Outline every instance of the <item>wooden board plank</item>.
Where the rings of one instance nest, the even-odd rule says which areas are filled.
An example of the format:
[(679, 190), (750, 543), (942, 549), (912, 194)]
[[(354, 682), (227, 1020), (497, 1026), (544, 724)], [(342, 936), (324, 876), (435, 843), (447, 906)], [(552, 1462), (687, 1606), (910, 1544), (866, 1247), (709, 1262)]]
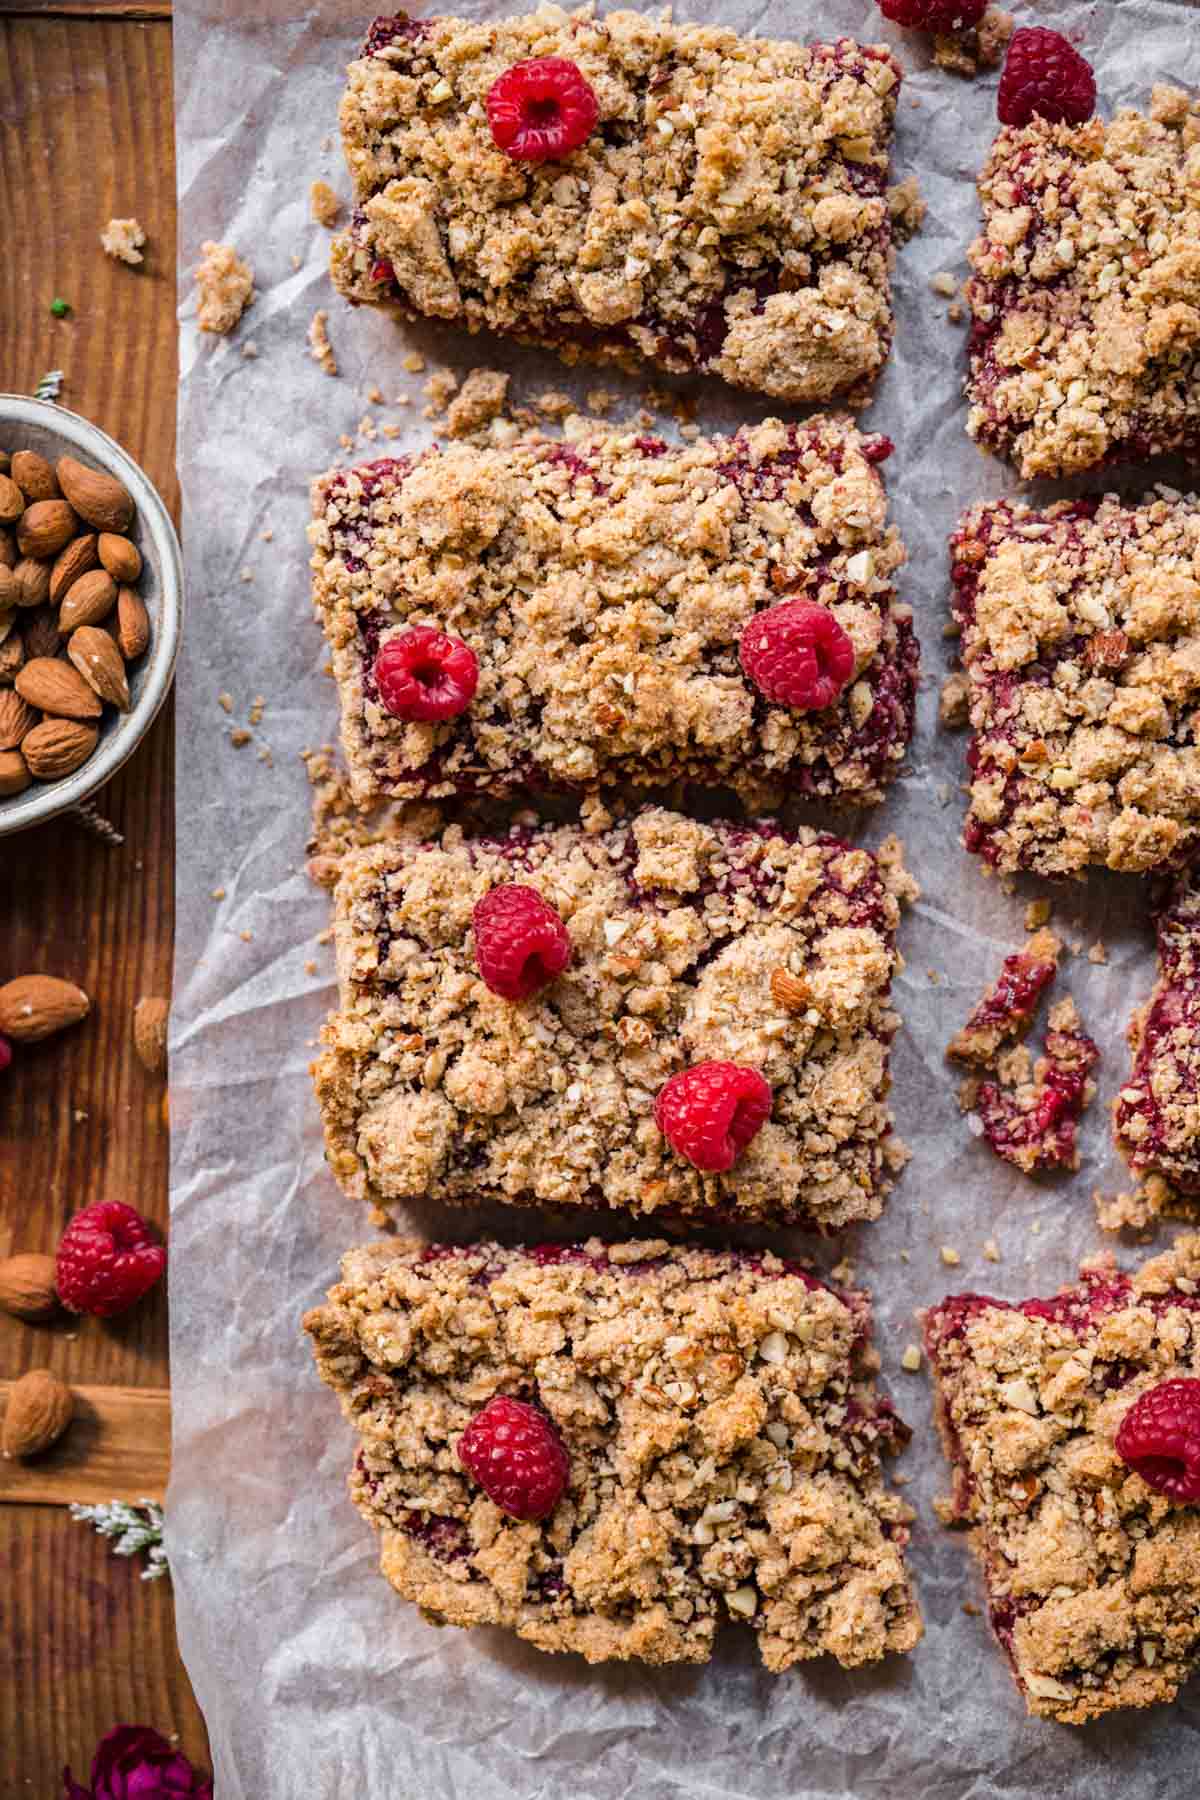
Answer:
[(115, 20), (169, 19), (172, 15), (171, 0), (0, 0), (0, 16), (51, 18), (100, 18)]
[[(97, 1503), (115, 1499), (136, 1502), (144, 1498), (163, 1502), (170, 1467), (170, 1401), (167, 1389), (92, 1387), (75, 1387), (76, 1412), (69, 1427), (59, 1442), (40, 1456), (28, 1460), (0, 1459), (0, 1502), (31, 1504)], [(0, 1416), (6, 1407), (12, 1384), (0, 1380)]]

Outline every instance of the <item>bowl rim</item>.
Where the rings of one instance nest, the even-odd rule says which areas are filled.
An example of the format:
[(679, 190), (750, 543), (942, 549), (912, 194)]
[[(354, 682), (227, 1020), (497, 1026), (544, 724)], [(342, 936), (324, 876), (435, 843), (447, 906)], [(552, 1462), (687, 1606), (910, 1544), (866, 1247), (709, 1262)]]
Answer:
[(183, 565), (179, 540), (166, 506), (151, 480), (123, 447), (96, 424), (57, 403), (19, 394), (0, 392), (0, 426), (28, 424), (47, 429), (122, 480), (135, 502), (139, 520), (156, 552), (160, 575), (160, 609), (141, 692), (135, 704), (79, 770), (54, 784), (35, 784), (18, 795), (0, 799), (0, 837), (49, 820), (74, 807), (110, 780), (131, 756), (157, 716), (169, 692), (177, 663), (184, 607)]

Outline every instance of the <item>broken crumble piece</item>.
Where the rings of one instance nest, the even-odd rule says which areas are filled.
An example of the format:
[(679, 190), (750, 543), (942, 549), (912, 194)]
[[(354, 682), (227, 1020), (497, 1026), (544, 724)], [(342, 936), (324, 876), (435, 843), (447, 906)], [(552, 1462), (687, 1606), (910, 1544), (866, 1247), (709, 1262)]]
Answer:
[(1200, 500), (1164, 489), (1133, 506), (1111, 496), (1059, 502), (1042, 510), (1004, 499), (967, 513), (951, 543), (955, 617), (962, 633), (961, 656), (971, 683), (970, 803), (963, 842), (996, 869), (1081, 877), (1090, 865), (1135, 873), (1178, 864), (1200, 843), (1200, 749), (1192, 670), (1200, 650)]
[(955, 1478), (950, 1521), (971, 1528), (971, 1544), (982, 1564), (991, 1622), (1031, 1714), (1076, 1725), (1118, 1707), (1140, 1707), (1171, 1700), (1200, 1657), (1200, 1563), (1195, 1505), (1170, 1498), (1156, 1483), (1183, 1467), (1169, 1444), (1156, 1470), (1143, 1454), (1132, 1462), (1123, 1428), (1134, 1406), (1169, 1380), (1200, 1377), (1200, 1238), (1189, 1236), (1130, 1276), (1120, 1272), (1111, 1256), (1083, 1270), (1080, 1283), (1050, 1299), (1013, 1303), (971, 1293), (948, 1298), (924, 1315), (925, 1343), (937, 1382), (937, 1419)]
[(1080, 1165), (1075, 1131), (1080, 1117), (1097, 1093), (1089, 1074), (1099, 1061), (1099, 1051), (1093, 1040), (1083, 1032), (1074, 1001), (1068, 997), (1051, 1008), (1045, 1042), (1045, 1054), (1035, 1062), (1032, 1081), (1020, 1079), (1011, 1087), (995, 1081), (980, 1082), (972, 1108), (982, 1122), (984, 1138), (996, 1155), (1028, 1174), (1059, 1168), (1074, 1170)]
[(328, 376), (337, 376), (338, 368), (334, 351), (328, 335), (327, 323), (328, 315), (326, 309), (318, 309), (314, 314), (308, 328), (307, 339), (310, 357), (316, 361)]
[(232, 246), (208, 241), (202, 245), (203, 260), (196, 270), (199, 297), (198, 324), (201, 331), (225, 335), (234, 329), (253, 298), (253, 272)]
[(1052, 931), (1045, 929), (1037, 931), (1021, 950), (1005, 959), (1000, 975), (974, 1007), (965, 1026), (951, 1042), (946, 1053), (951, 1059), (985, 1069), (994, 1069), (999, 1051), (1013, 1040), (1024, 1037), (1036, 1013), (1043, 992), (1054, 979), (1062, 944)]
[(980, 72), (997, 68), (1003, 61), (1008, 43), (1013, 34), (1015, 22), (1013, 15), (996, 6), (989, 6), (976, 25), (950, 33), (937, 33), (934, 37), (934, 61), (939, 67), (972, 79)]
[[(791, 404), (867, 398), (890, 350), (892, 234), (886, 187), (901, 69), (886, 48), (841, 40), (808, 46), (626, 11), (605, 15), (544, 9), (480, 26), (472, 19), (396, 16), (374, 21), (362, 57), (351, 64), (340, 119), (356, 202), (350, 225), (332, 246), (333, 282), (347, 298), (497, 331), (553, 349), (566, 361), (615, 361), (635, 370), (645, 361), (675, 372), (700, 369)], [(542, 145), (546, 160), (520, 160), (501, 145), (489, 104), (496, 83), (511, 82), (515, 65), (545, 59), (568, 66), (570, 87), (592, 111), (569, 146)]]
[(1132, 1073), (1112, 1105), (1115, 1143), (1137, 1178), (1144, 1183), (1157, 1177), (1171, 1190), (1169, 1202), (1160, 1204), (1157, 1210), (1194, 1215), (1200, 1204), (1200, 889), (1193, 874), (1181, 879), (1157, 914), (1158, 981), (1148, 1004), (1135, 1014), (1128, 1031), (1134, 1059)]
[(341, 209), (341, 204), (337, 195), (330, 185), (322, 180), (316, 180), (310, 186), (310, 209), (314, 221), (331, 230), (337, 223)]
[(113, 217), (99, 235), (104, 252), (115, 260), (120, 260), (132, 266), (141, 265), (144, 260), (142, 249), (146, 242), (146, 235), (136, 218), (119, 219)]
[[(824, 1654), (851, 1668), (915, 1646), (923, 1627), (903, 1556), (913, 1510), (883, 1482), (882, 1457), (905, 1443), (909, 1433), (876, 1386), (867, 1296), (826, 1287), (801, 1265), (754, 1252), (675, 1248), (658, 1239), (607, 1246), (597, 1241), (508, 1248), (490, 1242), (459, 1248), (401, 1240), (350, 1251), (328, 1302), (305, 1316), (318, 1368), (360, 1436), (349, 1490), (361, 1513), (380, 1533), (383, 1574), (431, 1623), (504, 1625), (544, 1651), (579, 1652), (589, 1663), (634, 1659), (653, 1664), (708, 1661), (719, 1624), (732, 1619), (752, 1626), (764, 1666), (777, 1673)], [(484, 1491), (459, 1448), (498, 1395), (518, 1400), (560, 1462), (544, 1517), (510, 1512)]]
[(1169, 450), (1195, 455), (1200, 445), (1200, 312), (1195, 305), (1200, 214), (1195, 173), (1200, 106), (1180, 89), (1156, 88), (1150, 118), (1126, 108), (1107, 126), (1097, 117), (1082, 125), (1052, 124), (1041, 118), (1000, 131), (979, 181), (985, 229), (968, 251), (975, 273), (966, 290), (974, 321), (970, 347), (969, 431), (981, 444), (1014, 462), (1023, 478), (1069, 475), (1113, 461), (1142, 461)]
[[(892, 581), (906, 554), (888, 514), (879, 465), (892, 449), (888, 439), (861, 435), (844, 416), (788, 426), (775, 421), (674, 449), (658, 438), (591, 423), (567, 442), (531, 429), (507, 445), (457, 445), (322, 475), (313, 489), (314, 599), (333, 649), (346, 756), (356, 800), (589, 788), (620, 781), (652, 786), (678, 780), (727, 784), (754, 798), (770, 787), (807, 798), (873, 804), (898, 772), (912, 733), (918, 652), (909, 605), (899, 602)], [(810, 657), (820, 692), (747, 672), (743, 633), (772, 629), (780, 620), (824, 636)], [(422, 630), (440, 639), (434, 653), (475, 664), (464, 687), (389, 701), (379, 666), (404, 653)]]
[[(435, 1192), (443, 1201), (614, 1208), (675, 1219), (799, 1222), (825, 1232), (880, 1215), (890, 1185), (889, 1046), (899, 1022), (889, 1003), (900, 904), (913, 887), (893, 845), (886, 860), (811, 830), (701, 823), (652, 807), (617, 827), (515, 827), (506, 839), (468, 839), (451, 827), (438, 842), (385, 843), (346, 858), (335, 901), (341, 1005), (322, 1032), (326, 1049), (314, 1068), (331, 1169), (347, 1193), (380, 1208)], [(756, 1074), (769, 1090), (756, 1132), (733, 1159), (705, 1173), (658, 1128), (655, 1100), (677, 1072), (725, 1064)], [(557, 976), (523, 999), (506, 998), (493, 984), (491, 943), (481, 960), (473, 926), (476, 904), (489, 892), (532, 888), (542, 897), (536, 949), (553, 951)]]

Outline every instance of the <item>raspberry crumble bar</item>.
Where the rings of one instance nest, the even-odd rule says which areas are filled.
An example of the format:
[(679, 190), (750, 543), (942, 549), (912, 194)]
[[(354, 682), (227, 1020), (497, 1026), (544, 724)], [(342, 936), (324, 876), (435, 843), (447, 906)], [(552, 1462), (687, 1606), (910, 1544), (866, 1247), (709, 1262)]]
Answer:
[[(903, 1558), (912, 1510), (884, 1485), (880, 1459), (909, 1437), (887, 1400), (875, 1393), (867, 1296), (826, 1288), (797, 1263), (741, 1252), (670, 1248), (662, 1241), (504, 1248), (491, 1242), (460, 1248), (401, 1240), (350, 1251), (327, 1303), (306, 1315), (318, 1368), (360, 1436), (350, 1494), (381, 1537), (383, 1573), (433, 1623), (504, 1625), (544, 1650), (659, 1664), (708, 1661), (719, 1622), (732, 1618), (755, 1630), (763, 1663), (775, 1672), (824, 1654), (851, 1668), (914, 1647), (923, 1628)], [(482, 1489), (466, 1446), (500, 1396), (513, 1396), (560, 1451), (551, 1491), (561, 1496), (544, 1517), (516, 1517)]]
[(1180, 881), (1157, 915), (1159, 978), (1150, 1002), (1133, 1017), (1128, 1034), (1135, 1059), (1132, 1074), (1112, 1106), (1116, 1145), (1139, 1179), (1159, 1177), (1172, 1192), (1164, 1210), (1178, 1211), (1177, 1195), (1188, 1212), (1200, 1205), (1200, 894), (1194, 875)]
[(1127, 108), (1110, 123), (1052, 124), (1041, 118), (1000, 131), (979, 180), (985, 227), (968, 252), (974, 272), (966, 290), (973, 317), (968, 384), (969, 431), (981, 444), (1012, 461), (1025, 478), (1069, 475), (1112, 461), (1141, 461), (1163, 452), (1200, 450), (1200, 185), (1197, 180), (1200, 104), (1178, 88), (1156, 86), (1148, 118)]
[[(325, 1050), (314, 1068), (331, 1168), (346, 1192), (383, 1207), (434, 1192), (445, 1201), (618, 1208), (666, 1217), (797, 1222), (828, 1232), (879, 1214), (902, 1150), (891, 1136), (889, 1047), (899, 1021), (889, 1004), (900, 901), (916, 893), (893, 840), (874, 854), (806, 829), (787, 833), (775, 824), (703, 824), (655, 807), (601, 833), (573, 825), (515, 829), (506, 838), (470, 839), (451, 826), (437, 843), (385, 843), (347, 857), (335, 899), (341, 1008), (324, 1027)], [(486, 896), (511, 894), (533, 900), (537, 951), (543, 958), (562, 945), (536, 991), (504, 981), (491, 918), (485, 957), (478, 936)], [(723, 1161), (688, 1151), (709, 1133), (713, 1108), (730, 1123), (737, 1095), (677, 1093), (660, 1130), (655, 1101), (687, 1071), (711, 1078), (728, 1069), (766, 1095)]]
[(948, 1521), (969, 1527), (986, 1581), (990, 1619), (1031, 1714), (1077, 1724), (1116, 1708), (1145, 1706), (1172, 1699), (1200, 1657), (1200, 1371), (1200, 1237), (1189, 1236), (1130, 1276), (1110, 1257), (1083, 1270), (1079, 1284), (1050, 1299), (1014, 1303), (974, 1294), (950, 1297), (925, 1314), (925, 1338), (937, 1385), (937, 1417), (955, 1477)]
[[(892, 585), (906, 554), (887, 512), (879, 464), (892, 450), (888, 439), (859, 433), (846, 418), (824, 418), (799, 426), (772, 422), (674, 450), (658, 439), (597, 427), (568, 442), (530, 432), (503, 448), (460, 445), (323, 475), (314, 485), (314, 598), (331, 643), (342, 708), (342, 733), (355, 799), (432, 797), (629, 782), (652, 786), (687, 778), (761, 791), (764, 782), (812, 799), (873, 803), (899, 769), (912, 733), (918, 653), (911, 612)], [(820, 690), (773, 686), (748, 651), (748, 629), (767, 632), (800, 610), (822, 623), (844, 659)], [(458, 694), (415, 709), (393, 699), (386, 683), (390, 658), (403, 658), (420, 630), (455, 649), (465, 669)]]
[[(350, 73), (341, 108), (343, 142), (357, 202), (350, 226), (333, 244), (333, 282), (347, 298), (484, 327), (550, 348), (562, 357), (705, 371), (792, 404), (866, 397), (891, 348), (892, 230), (887, 197), (889, 149), (902, 71), (887, 49), (846, 40), (805, 46), (620, 10), (602, 17), (546, 6), (526, 15), (483, 23), (451, 17), (379, 17)], [(521, 160), (497, 114), (514, 70), (550, 64), (567, 74), (568, 141), (545, 160)]]
[(1042, 510), (1008, 500), (979, 506), (965, 517), (951, 543), (955, 617), (962, 633), (962, 656), (971, 689), (970, 800), (964, 842), (998, 870), (1081, 877), (1090, 865), (1135, 873), (1181, 863), (1200, 841), (1200, 759), (1196, 668), (1200, 653), (1200, 500), (1162, 487), (1139, 505), (1123, 505), (1115, 495), (1054, 504)]

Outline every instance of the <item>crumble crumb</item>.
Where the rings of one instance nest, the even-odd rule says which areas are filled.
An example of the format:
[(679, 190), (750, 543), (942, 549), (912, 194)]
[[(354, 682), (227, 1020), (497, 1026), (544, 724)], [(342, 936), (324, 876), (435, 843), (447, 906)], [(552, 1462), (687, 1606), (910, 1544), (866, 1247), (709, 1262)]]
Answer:
[(1107, 948), (1103, 941), (1098, 940), (1092, 944), (1087, 953), (1087, 960), (1093, 964), (1106, 965), (1108, 961), (1108, 955)]
[(424, 384), (423, 391), (431, 409), (425, 416), (434, 417), (444, 413), (459, 386), (457, 377), (447, 367), (434, 371)]
[(423, 372), (427, 366), (425, 358), (416, 351), (407, 353), (402, 360), (402, 366), (407, 372), (415, 374)]
[(606, 417), (620, 397), (612, 391), (605, 388), (597, 388), (588, 391), (586, 398), (586, 404), (589, 411), (593, 416), (600, 418)]
[(953, 671), (945, 677), (941, 689), (939, 703), (939, 722), (944, 729), (959, 729), (969, 722), (970, 683), (967, 675), (961, 671)]
[(251, 583), (254, 579), (254, 570), (248, 566), (244, 566), (240, 572), (240, 578), (243, 583)]
[(1171, 1216), (1171, 1191), (1160, 1176), (1151, 1176), (1133, 1192), (1122, 1192), (1110, 1197), (1097, 1189), (1092, 1196), (1100, 1229), (1110, 1233), (1141, 1232), (1154, 1226), (1160, 1217)]
[(215, 901), (223, 900), (226, 896), (226, 889), (222, 886), (218, 886), (211, 891), (211, 898)]
[(998, 1245), (994, 1239), (987, 1239), (983, 1246), (983, 1257), (989, 1262), (998, 1264), (1001, 1260), (1001, 1253)]
[(319, 966), (315, 960), (308, 960), (303, 965), (305, 974), (311, 977), (317, 975), (319, 971)]
[(921, 228), (925, 220), (927, 208), (916, 176), (910, 176), (888, 188), (886, 195), (889, 213), (897, 242), (902, 245), (908, 242)]
[(915, 1343), (910, 1342), (904, 1349), (901, 1359), (902, 1366), (907, 1372), (914, 1373), (920, 1371), (922, 1364), (922, 1357), (920, 1347)]
[(141, 265), (144, 260), (142, 249), (146, 242), (146, 235), (136, 218), (112, 218), (101, 232), (100, 240), (105, 253), (112, 258), (133, 266)]
[(290, 257), (290, 263), (294, 272), (298, 272), (301, 268), (303, 263), (302, 257), (298, 253), (293, 253)]
[(247, 360), (253, 360), (257, 358), (259, 354), (258, 345), (252, 340), (248, 340), (240, 346), (240, 355)]
[(976, 26), (947, 34), (935, 34), (933, 60), (937, 66), (970, 79), (980, 72), (997, 68), (1002, 61), (1015, 25), (1014, 15), (995, 6), (989, 6)]
[(1026, 931), (1033, 933), (1048, 925), (1053, 911), (1053, 903), (1049, 898), (1041, 897), (1029, 901), (1025, 909), (1024, 924)]
[(230, 741), (234, 748), (244, 747), (252, 741), (252, 732), (242, 727), (235, 727), (230, 732)]
[(962, 323), (967, 313), (962, 300), (955, 299), (947, 309), (947, 319), (954, 324)]
[(958, 287), (958, 281), (954, 274), (948, 271), (939, 271), (930, 278), (930, 287), (935, 293), (948, 298), (954, 295)]
[(337, 224), (341, 210), (341, 203), (337, 195), (329, 184), (323, 180), (317, 180), (312, 183), (310, 190), (310, 204), (312, 216), (315, 222), (331, 230)]
[(307, 330), (308, 353), (321, 367), (327, 375), (336, 376), (339, 371), (334, 352), (328, 335), (327, 324), (328, 315), (326, 309), (316, 309)]
[(943, 1264), (949, 1267), (959, 1266), (961, 1262), (961, 1255), (953, 1246), (943, 1245), (940, 1249), (940, 1257)]
[(207, 241), (202, 246), (203, 259), (195, 271), (199, 295), (198, 324), (201, 331), (221, 335), (231, 333), (254, 298), (254, 277), (249, 265), (241, 259), (233, 246)]
[(228, 714), (232, 713), (234, 705), (234, 700), (232, 695), (227, 692), (221, 692), (217, 697), (218, 703), (223, 710)]
[(265, 711), (266, 702), (263, 696), (257, 694), (253, 699), (248, 716), (250, 725), (256, 727), (261, 721)]
[(249, 929), (243, 929), (238, 934), (242, 942), (248, 943), (253, 941), (253, 931)]
[(452, 437), (458, 438), (467, 436), (490, 424), (503, 410), (510, 377), (501, 372), (480, 367), (470, 372), (447, 409), (447, 430)]

